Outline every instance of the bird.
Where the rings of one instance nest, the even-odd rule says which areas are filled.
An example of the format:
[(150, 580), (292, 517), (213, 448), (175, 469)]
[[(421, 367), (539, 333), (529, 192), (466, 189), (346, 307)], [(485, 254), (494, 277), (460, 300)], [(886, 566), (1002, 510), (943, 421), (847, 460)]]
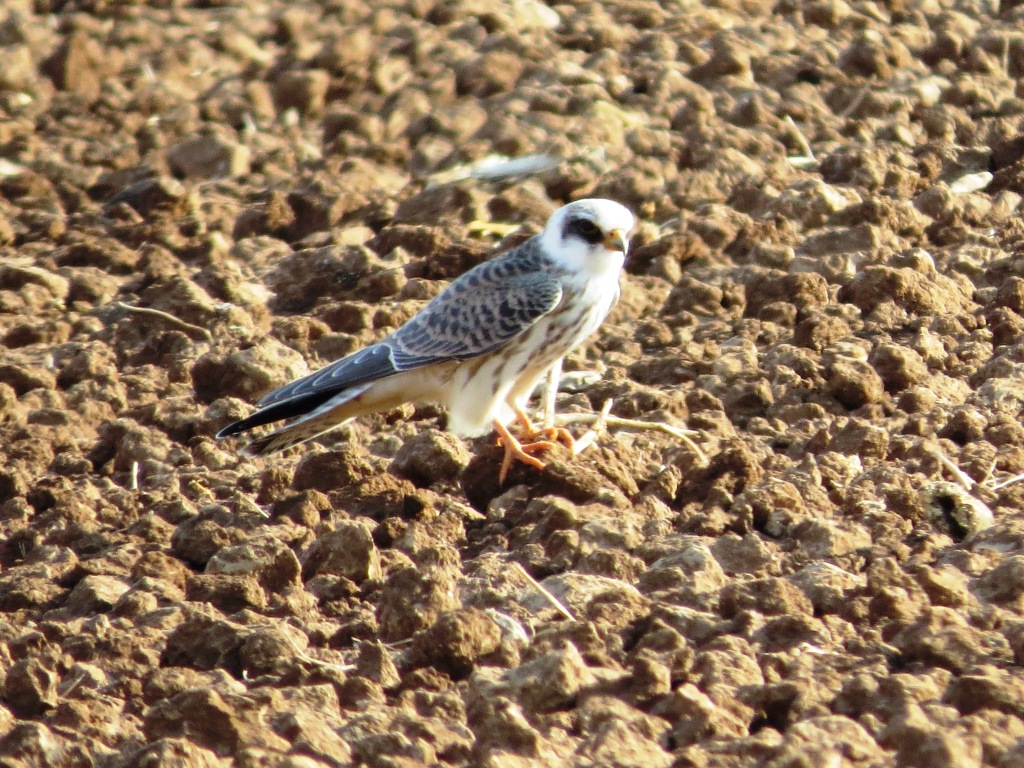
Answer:
[[(408, 402), (435, 402), (447, 410), (447, 430), (461, 437), (477, 437), (495, 429), (505, 452), (498, 479), (501, 486), (516, 460), (541, 470), (546, 465), (534, 455), (552, 449), (558, 441), (572, 444), (572, 437), (565, 429), (536, 429), (525, 410), (529, 397), (547, 373), (600, 326), (620, 296), (619, 280), (636, 220), (629, 208), (611, 199), (589, 198), (568, 203), (553, 212), (541, 233), (460, 275), (403, 325), (379, 341), (273, 391), (260, 400), (254, 413), (219, 430), (217, 438), (232, 436), (279, 420), (294, 419), (275, 431), (252, 441), (245, 450), (250, 456), (264, 456), (306, 442), (361, 415), (393, 408)], [(508, 428), (516, 420), (523, 429), (523, 442), (516, 438)]]

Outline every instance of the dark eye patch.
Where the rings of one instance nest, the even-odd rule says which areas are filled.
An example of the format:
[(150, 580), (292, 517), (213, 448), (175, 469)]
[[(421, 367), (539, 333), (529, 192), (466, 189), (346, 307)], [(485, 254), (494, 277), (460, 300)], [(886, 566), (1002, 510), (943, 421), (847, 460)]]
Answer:
[(567, 219), (563, 233), (564, 236), (576, 236), (591, 244), (596, 244), (600, 242), (604, 239), (604, 235), (600, 228), (589, 218), (578, 217)]

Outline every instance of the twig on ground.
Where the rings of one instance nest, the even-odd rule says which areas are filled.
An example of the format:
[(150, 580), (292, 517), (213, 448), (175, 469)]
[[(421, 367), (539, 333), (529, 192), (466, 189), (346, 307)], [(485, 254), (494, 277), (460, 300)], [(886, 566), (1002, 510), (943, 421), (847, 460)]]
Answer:
[(573, 443), (572, 454), (577, 456), (596, 442), (602, 432), (606, 431), (607, 419), (614, 401), (610, 397), (604, 404), (596, 419), (590, 429), (583, 435)]
[(352, 664), (337, 664), (320, 660), (308, 655), (295, 643), (293, 639), (286, 634), (281, 635), (292, 648), (298, 659), (305, 662), (322, 668), (333, 669), (345, 673), (356, 669), (356, 665)]
[[(678, 439), (687, 445), (699, 458), (703, 462), (707, 463), (707, 457), (690, 436), (698, 433), (693, 431), (680, 428), (666, 423), (646, 421), (624, 418), (609, 414), (603, 418), (604, 426), (609, 427), (620, 427), (629, 429), (661, 431)], [(557, 415), (556, 422), (558, 426), (580, 423), (594, 423), (602, 418), (600, 413), (565, 413)]]
[(861, 104), (870, 92), (868, 88), (865, 87), (860, 90), (854, 98), (837, 116), (842, 119), (845, 119), (851, 116)]
[(937, 455), (940, 461), (956, 478), (964, 487), (967, 491), (972, 491), (977, 484), (969, 475), (940, 451), (936, 451)]
[(152, 308), (135, 306), (119, 301), (114, 304), (123, 310), (127, 311), (159, 318), (186, 331), (197, 333), (209, 341), (213, 341), (213, 335), (209, 330), (189, 323), (166, 312)]
[(793, 157), (788, 157), (787, 160), (794, 165), (809, 165), (817, 162), (816, 158), (809, 142), (791, 116), (787, 115), (785, 119), (801, 146), (804, 155)]
[(531, 584), (558, 612), (571, 621), (576, 621), (576, 619), (566, 606), (555, 596), (538, 582), (535, 578), (531, 576), (521, 564), (517, 563), (512, 563)]

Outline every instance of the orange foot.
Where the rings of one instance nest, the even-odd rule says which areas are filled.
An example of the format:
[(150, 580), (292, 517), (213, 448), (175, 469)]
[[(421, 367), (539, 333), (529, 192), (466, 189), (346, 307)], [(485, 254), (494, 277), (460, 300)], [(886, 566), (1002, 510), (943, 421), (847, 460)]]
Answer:
[(509, 471), (514, 461), (519, 461), (537, 469), (544, 469), (545, 464), (532, 454), (546, 451), (556, 447), (556, 443), (544, 440), (530, 443), (524, 445), (510, 433), (505, 426), (496, 420), (494, 426), (499, 435), (499, 442), (503, 445), (505, 453), (499, 473), (499, 485), (503, 485)]
[(528, 416), (522, 409), (515, 407), (514, 411), (518, 421), (524, 431), (523, 439), (528, 440), (533, 440), (537, 438), (544, 438), (544, 442), (561, 443), (571, 450), (575, 444), (575, 439), (567, 429), (560, 427), (554, 427), (537, 429)]

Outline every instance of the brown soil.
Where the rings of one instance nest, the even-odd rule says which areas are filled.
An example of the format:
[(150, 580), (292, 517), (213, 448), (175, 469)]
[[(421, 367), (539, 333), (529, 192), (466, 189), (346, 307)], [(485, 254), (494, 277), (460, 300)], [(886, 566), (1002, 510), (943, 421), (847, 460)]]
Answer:
[[(997, 485), (1024, 470), (1024, 228), (1019, 221), (1024, 184), (1024, 7), (1017, 3), (797, 0), (691, 3), (434, 0), (194, 0), (6, 0), (0, 14), (0, 766), (33, 766), (680, 766), (1011, 768), (1024, 764), (1024, 483)], [(437, 408), (413, 405), (363, 420), (282, 457), (253, 461), (212, 436), (270, 388), (367, 343), (404, 321), (448, 279), (537, 229), (556, 206), (582, 196), (614, 197), (641, 216), (620, 304), (595, 339), (566, 363), (601, 378), (561, 396), (560, 411), (595, 411), (613, 397), (613, 415), (690, 427), (701, 452), (666, 432), (614, 429), (574, 462), (557, 452), (545, 472), (519, 467), (500, 489), (493, 437), (464, 444), (446, 434)], [(437, 175), (491, 156), (537, 153), (564, 160), (527, 178), (449, 181)], [(524, 225), (504, 242), (477, 222)], [(967, 493), (951, 466), (981, 483)]]

